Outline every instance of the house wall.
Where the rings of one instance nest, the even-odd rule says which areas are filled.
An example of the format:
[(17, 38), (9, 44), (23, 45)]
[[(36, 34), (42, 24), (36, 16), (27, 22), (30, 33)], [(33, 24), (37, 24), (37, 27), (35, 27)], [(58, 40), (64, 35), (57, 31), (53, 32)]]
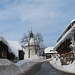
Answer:
[(71, 48), (72, 40), (70, 39), (66, 39), (66, 40), (62, 42), (58, 48), (56, 49), (59, 54), (63, 54), (68, 53), (71, 51), (72, 51), (72, 46)]
[(0, 58), (8, 58), (8, 47), (4, 44), (1, 42), (0, 43)]
[(33, 55), (37, 55), (35, 53), (35, 48), (33, 47), (29, 48), (31, 49), (30, 52), (30, 58), (33, 58), (35, 56)]
[(72, 37), (72, 42), (73, 50), (72, 51), (74, 54), (75, 56), (75, 31)]
[(7, 50), (3, 48), (3, 58), (7, 58)]
[(8, 47), (6, 44), (1, 41), (0, 42), (0, 58), (5, 58), (10, 60), (14, 60), (15, 59), (15, 55), (9, 52)]
[(25, 52), (24, 57), (24, 59), (27, 59), (28, 57), (28, 47), (25, 47), (24, 54)]
[(24, 53), (25, 51), (24, 58), (24, 59), (28, 59), (29, 57), (28, 56), (29, 50), (30, 48), (30, 58), (33, 58), (36, 54), (37, 56), (36, 50), (35, 52), (35, 47), (34, 46), (30, 46), (29, 48), (28, 50), (28, 46), (26, 47), (25, 48)]
[(12, 61), (15, 60), (15, 55), (13, 53), (9, 53), (8, 51), (8, 58), (6, 58)]

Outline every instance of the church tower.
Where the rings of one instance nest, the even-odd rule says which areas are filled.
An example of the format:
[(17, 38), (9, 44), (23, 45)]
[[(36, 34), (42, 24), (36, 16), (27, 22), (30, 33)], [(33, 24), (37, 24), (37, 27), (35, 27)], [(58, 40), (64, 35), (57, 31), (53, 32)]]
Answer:
[(30, 59), (28, 58), (33, 59), (36, 55), (37, 57), (37, 53), (36, 50), (37, 52), (39, 48), (38, 47), (36, 44), (34, 37), (34, 32), (33, 34), (32, 29), (29, 33), (29, 45), (27, 42), (25, 45), (25, 52), (24, 59)]
[(34, 38), (34, 36), (32, 31), (31, 29), (30, 35), (30, 39), (33, 38)]

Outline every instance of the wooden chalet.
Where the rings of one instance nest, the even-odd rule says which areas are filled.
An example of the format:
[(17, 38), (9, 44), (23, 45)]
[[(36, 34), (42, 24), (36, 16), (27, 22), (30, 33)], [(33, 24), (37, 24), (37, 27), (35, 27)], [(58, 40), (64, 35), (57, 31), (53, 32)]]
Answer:
[(0, 58), (5, 58), (10, 60), (14, 60), (15, 56), (10, 50), (9, 52), (9, 45), (7, 41), (2, 37), (0, 37)]
[(15, 56), (15, 58), (19, 60), (23, 60), (24, 58), (24, 53), (23, 49), (19, 43), (18, 41), (8, 41), (10, 49)]
[[(4, 39), (4, 37), (1, 36), (0, 38), (0, 58), (5, 58), (5, 59), (8, 59), (12, 61), (12, 60), (15, 60), (17, 58), (17, 61), (19, 59), (21, 60), (24, 59), (24, 53), (23, 51), (22, 48), (19, 49), (19, 48), (16, 48), (15, 46), (12, 45), (11, 47), (9, 42)], [(17, 44), (20, 44), (18, 42), (16, 43), (14, 42), (14, 44), (18, 45)], [(22, 47), (20, 46), (20, 47)], [(16, 55), (16, 54), (18, 54)], [(18, 46), (19, 47), (19, 46)], [(20, 55), (20, 56), (19, 56)]]
[(66, 61), (65, 64), (67, 64), (67, 61), (72, 61), (73, 63), (75, 51), (75, 20), (74, 20), (72, 21), (71, 22), (64, 32), (62, 34), (58, 39), (56, 44), (54, 48), (54, 50), (55, 50), (59, 53), (61, 58), (64, 57), (62, 58)]

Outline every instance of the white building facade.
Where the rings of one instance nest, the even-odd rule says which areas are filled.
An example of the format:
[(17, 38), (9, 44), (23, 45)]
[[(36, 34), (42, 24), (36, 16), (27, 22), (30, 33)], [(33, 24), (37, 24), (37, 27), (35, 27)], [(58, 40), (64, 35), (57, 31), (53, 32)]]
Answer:
[(25, 54), (24, 55), (24, 59), (29, 59), (30, 57), (30, 59), (34, 58), (36, 58), (34, 57), (39, 55), (38, 50), (39, 49), (35, 42), (33, 33), (32, 32), (31, 30), (30, 35), (30, 40), (25, 44), (24, 49)]

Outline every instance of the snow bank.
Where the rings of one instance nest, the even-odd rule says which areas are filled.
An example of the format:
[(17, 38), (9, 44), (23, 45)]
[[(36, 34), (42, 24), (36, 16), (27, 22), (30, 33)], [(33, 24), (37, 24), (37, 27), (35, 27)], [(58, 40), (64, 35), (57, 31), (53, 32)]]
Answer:
[(34, 62), (30, 60), (22, 60), (16, 63), (15, 64), (10, 61), (6, 59), (0, 59), (0, 75), (23, 75), (23, 73), (30, 69), (34, 64), (35, 66), (35, 62)]
[(13, 63), (6, 59), (0, 59), (0, 75), (17, 75), (22, 73), (21, 69), (17, 66), (13, 64)]
[(35, 55), (32, 59), (32, 61), (37, 62), (43, 61), (44, 59), (44, 57)]
[(72, 64), (66, 65), (61, 65), (60, 59), (56, 60), (56, 58), (52, 58), (52, 59), (49, 63), (55, 68), (61, 71), (63, 71), (69, 73), (74, 73), (75, 75), (75, 60)]
[(75, 73), (75, 61), (71, 64), (62, 66), (62, 68), (68, 72), (73, 73)]
[(31, 60), (33, 61), (37, 64), (38, 63), (44, 62), (48, 62), (52, 59), (46, 59), (46, 57), (39, 56), (35, 55), (35, 57)]
[(19, 66), (23, 73), (29, 70), (31, 67), (40, 62), (51, 61), (46, 59), (45, 58), (45, 61), (43, 57), (38, 57), (40, 56), (35, 55), (33, 59), (29, 59), (25, 60), (27, 59), (23, 60), (22, 60), (16, 63), (15, 65)]
[(22, 60), (16, 63), (16, 65), (20, 67), (20, 68), (23, 73), (27, 71), (29, 69), (34, 65), (36, 64), (36, 63), (30, 60)]
[[(23, 75), (23, 73), (25, 73), (27, 71), (33, 66), (39, 62), (43, 61), (43, 57), (39, 57), (37, 56), (32, 60), (22, 60), (16, 63), (15, 64), (10, 61), (6, 59), (0, 59), (0, 75)], [(45, 61), (47, 61), (46, 59)]]

